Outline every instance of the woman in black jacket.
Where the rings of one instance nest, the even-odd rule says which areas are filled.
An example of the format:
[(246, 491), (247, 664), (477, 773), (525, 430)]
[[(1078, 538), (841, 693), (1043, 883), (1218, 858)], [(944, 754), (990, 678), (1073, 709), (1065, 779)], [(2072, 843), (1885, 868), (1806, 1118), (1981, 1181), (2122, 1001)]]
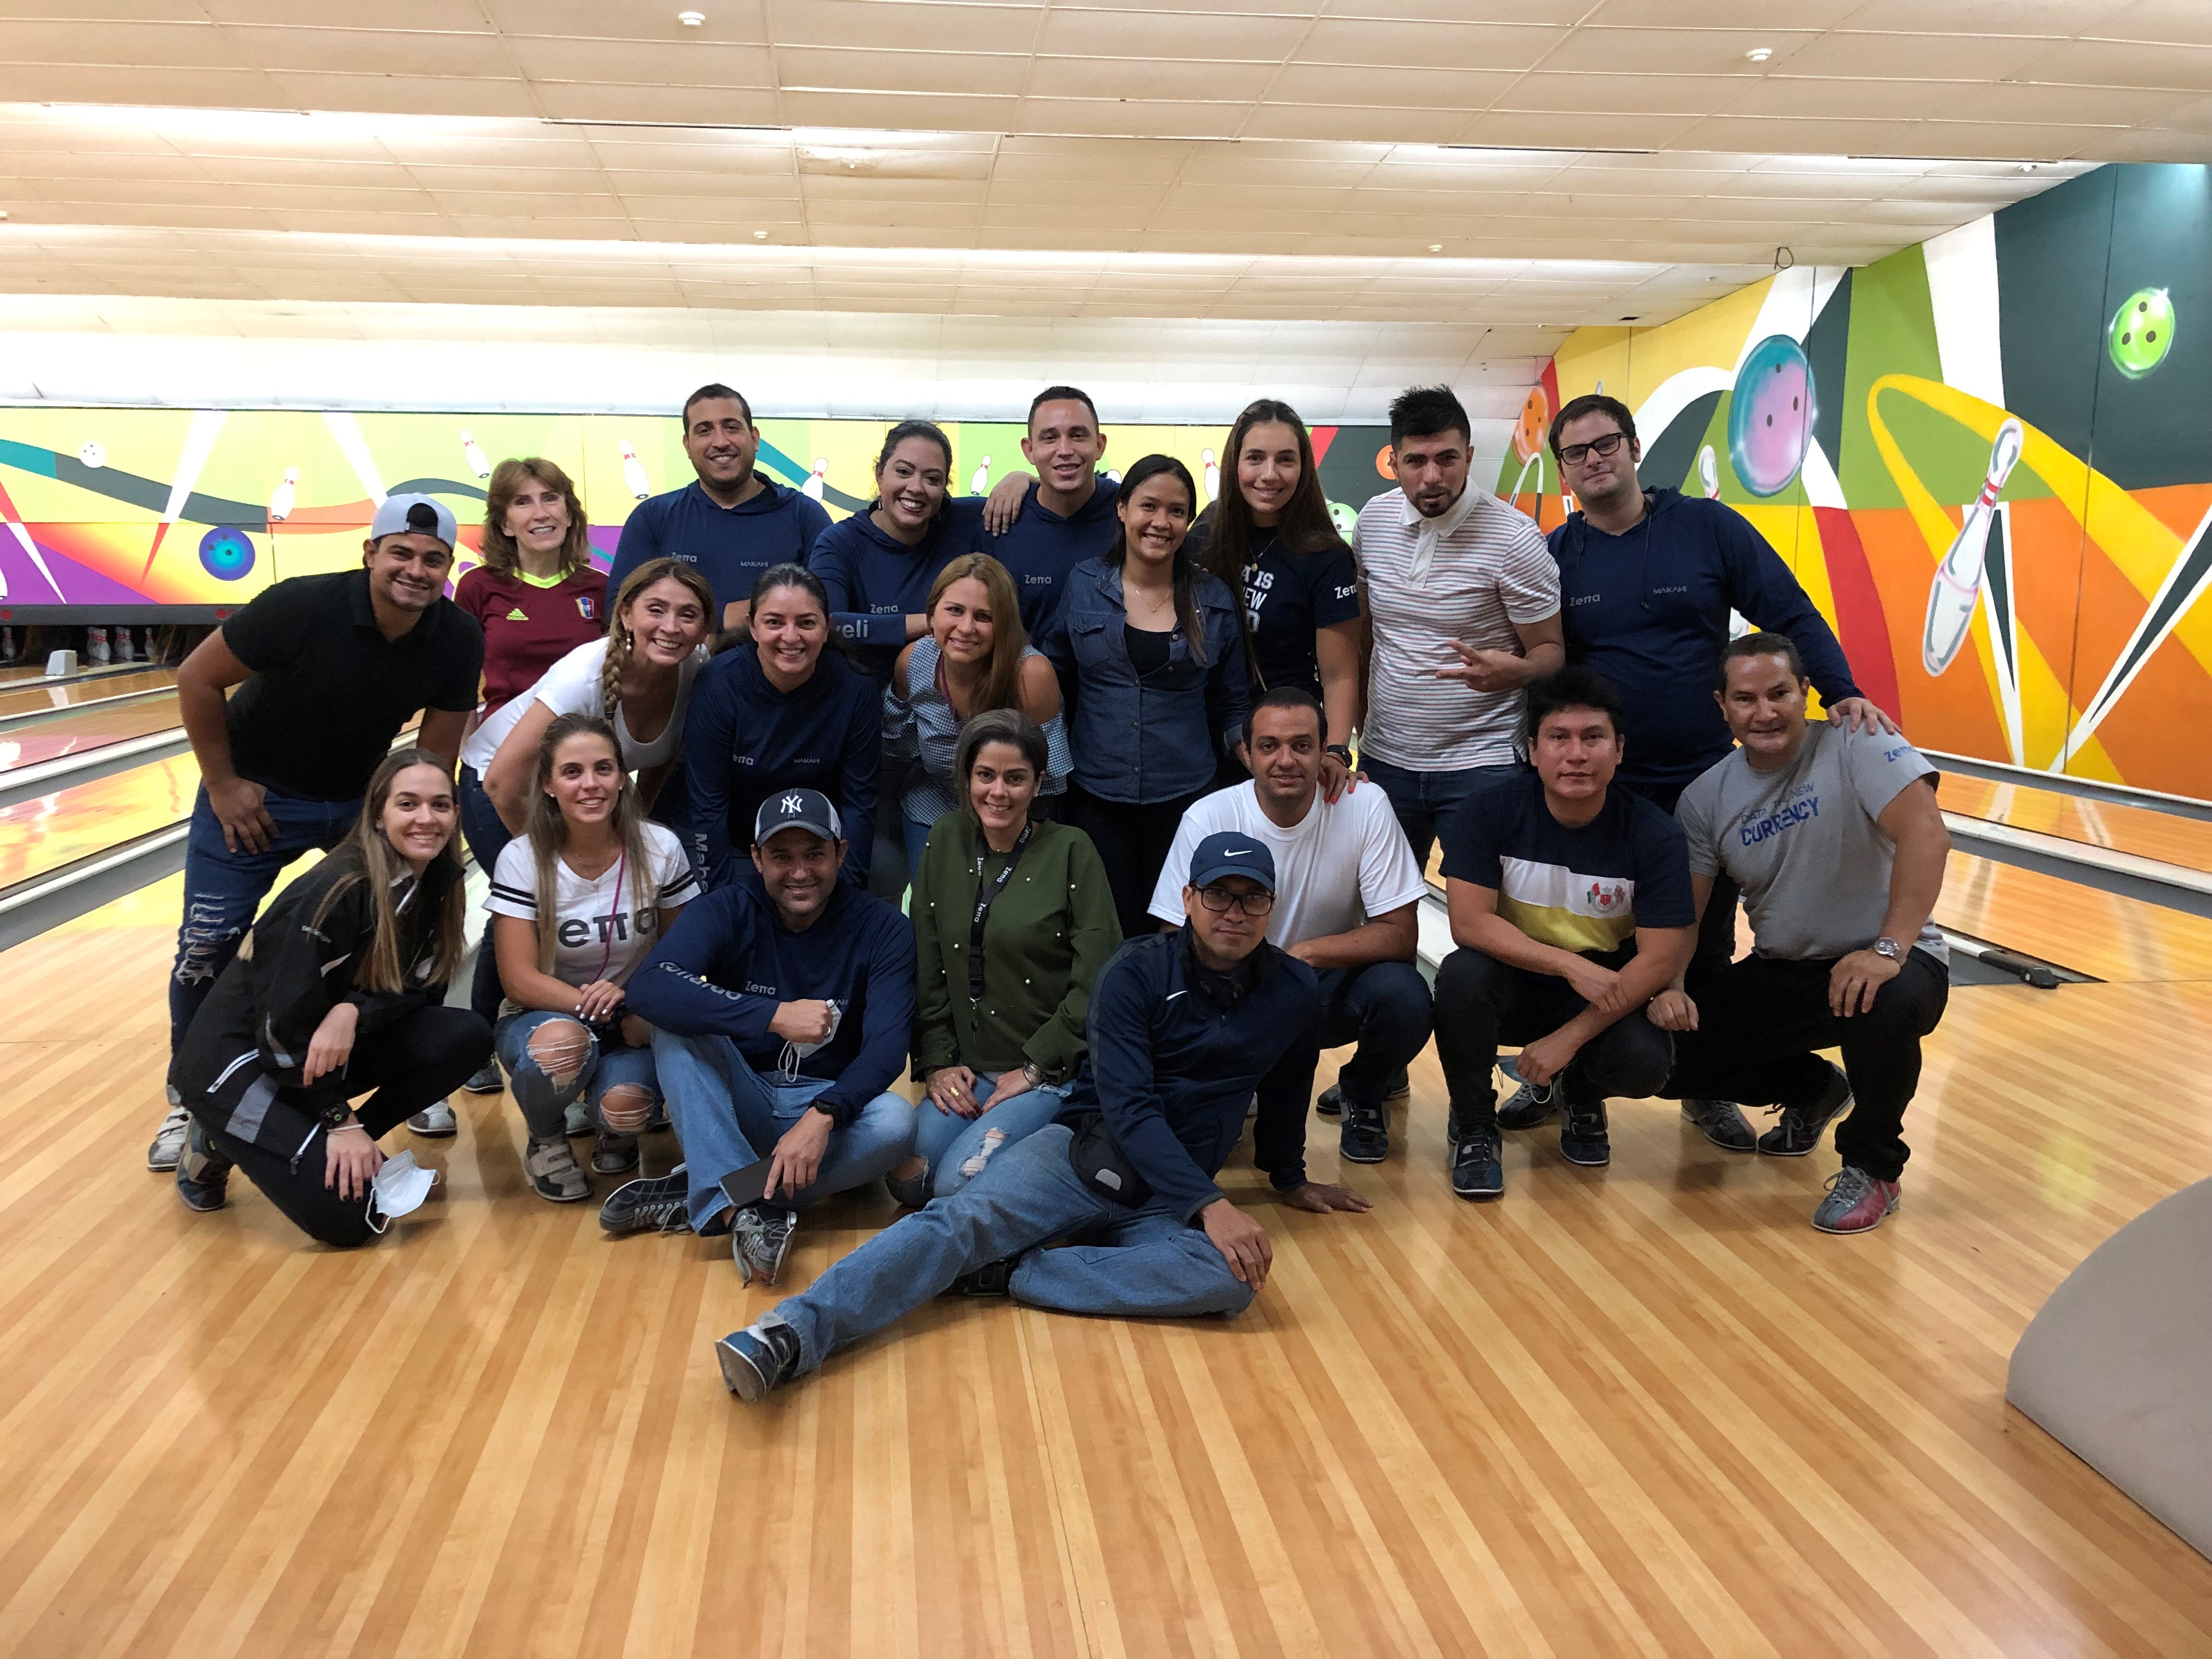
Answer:
[[(178, 1061), (178, 1083), (193, 1121), (175, 1181), (187, 1206), (200, 1212), (222, 1208), (234, 1164), (310, 1237), (341, 1249), (364, 1245), (380, 1228), (372, 1218), (371, 1182), (384, 1159), (376, 1138), (459, 1086), (489, 1054), (489, 1027), (471, 1010), (443, 1006), (444, 988), (463, 957), (463, 872), (453, 848), (458, 805), (446, 762), (425, 750), (396, 750), (376, 769), (348, 841), (289, 886), (266, 911), (191, 1023)], [(375, 1091), (356, 1114), (349, 1100)]]

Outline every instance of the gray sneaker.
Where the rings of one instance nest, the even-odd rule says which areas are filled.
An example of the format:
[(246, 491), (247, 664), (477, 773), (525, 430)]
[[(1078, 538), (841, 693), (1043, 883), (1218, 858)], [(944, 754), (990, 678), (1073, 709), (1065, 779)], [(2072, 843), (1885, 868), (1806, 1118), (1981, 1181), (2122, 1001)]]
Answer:
[(791, 1249), (797, 1217), (795, 1212), (763, 1202), (743, 1206), (731, 1218), (733, 1257), (745, 1285), (750, 1285), (757, 1279), (768, 1288), (775, 1286)]
[(406, 1119), (408, 1127), (416, 1133), (428, 1137), (449, 1137), (457, 1133), (456, 1117), (448, 1102), (441, 1099)]
[(1770, 1109), (1779, 1113), (1779, 1122), (1757, 1139), (1758, 1152), (1774, 1157), (1802, 1157), (1812, 1152), (1819, 1144), (1828, 1126), (1852, 1105), (1852, 1095), (1844, 1073), (1826, 1062), (1830, 1077), (1820, 1096), (1809, 1102), (1786, 1103)]
[(149, 1147), (147, 1157), (147, 1169), (158, 1173), (176, 1170), (185, 1149), (191, 1120), (185, 1108), (173, 1096), (167, 1111)]
[(1757, 1144), (1753, 1132), (1736, 1103), (1722, 1100), (1685, 1098), (1680, 1103), (1681, 1117), (1698, 1127), (1709, 1141), (1725, 1151), (1749, 1152)]
[(595, 1133), (588, 1106), (580, 1099), (570, 1102), (564, 1110), (564, 1133), (570, 1137), (580, 1137)]
[(1499, 1128), (1518, 1131), (1538, 1127), (1553, 1115), (1559, 1107), (1557, 1091), (1554, 1085), (1539, 1085), (1522, 1081), (1512, 1097), (1498, 1108), (1497, 1117)]
[(684, 1165), (679, 1164), (666, 1176), (639, 1178), (623, 1184), (603, 1203), (599, 1223), (609, 1234), (617, 1237), (645, 1231), (687, 1232), (693, 1231), (687, 1212), (688, 1181)]
[(501, 1092), (505, 1085), (504, 1076), (495, 1058), (490, 1058), (462, 1085), (466, 1091), (477, 1094), (489, 1094)]
[(595, 1173), (611, 1176), (627, 1174), (639, 1168), (640, 1158), (636, 1136), (602, 1128), (597, 1132), (591, 1154), (591, 1167)]
[(550, 1201), (562, 1203), (582, 1201), (591, 1195), (590, 1181), (578, 1164), (566, 1138), (544, 1141), (530, 1139), (526, 1152), (525, 1166), (537, 1194)]

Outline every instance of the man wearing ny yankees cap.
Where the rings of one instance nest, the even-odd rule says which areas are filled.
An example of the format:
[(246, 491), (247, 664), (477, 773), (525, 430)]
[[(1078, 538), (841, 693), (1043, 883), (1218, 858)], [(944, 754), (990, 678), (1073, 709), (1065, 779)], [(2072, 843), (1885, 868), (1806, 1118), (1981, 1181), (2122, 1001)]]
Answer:
[(840, 874), (847, 848), (836, 810), (822, 793), (802, 787), (769, 795), (755, 816), (750, 872), (690, 904), (628, 985), (628, 1010), (653, 1027), (654, 1067), (686, 1160), (672, 1176), (630, 1182), (606, 1200), (601, 1223), (612, 1234), (653, 1230), (729, 1235), (744, 1280), (776, 1284), (790, 1249), (797, 1211), (815, 1199), (875, 1181), (908, 1156), (915, 1135), (914, 1106), (891, 1090), (905, 1067), (915, 1000), (915, 951), (906, 917)]
[(1284, 1203), (1316, 1212), (1367, 1210), (1368, 1201), (1345, 1188), (1306, 1179), (1302, 1139), (1316, 1053), (1320, 1000), (1313, 969), (1265, 940), (1277, 879), (1270, 849), (1248, 835), (1210, 835), (1194, 850), (1183, 892), (1184, 927), (1127, 942), (1103, 968), (1090, 1000), (1087, 1054), (1059, 1121), (999, 1152), (979, 1176), (879, 1233), (757, 1322), (716, 1344), (726, 1384), (750, 1402), (947, 1290), (1006, 1296), (1042, 1308), (1104, 1316), (1188, 1316), (1240, 1312), (1266, 1283), (1272, 1256), (1266, 1228), (1222, 1191), (1215, 1178), (1240, 1136), (1248, 1101), (1259, 1095), (1255, 1158)]

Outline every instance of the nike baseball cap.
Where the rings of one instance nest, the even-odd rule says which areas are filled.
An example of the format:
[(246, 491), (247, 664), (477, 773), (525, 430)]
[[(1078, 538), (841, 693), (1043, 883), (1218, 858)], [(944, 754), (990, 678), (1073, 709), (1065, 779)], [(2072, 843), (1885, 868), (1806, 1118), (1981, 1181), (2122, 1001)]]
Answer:
[(379, 540), (387, 536), (406, 533), (429, 534), (442, 542), (449, 550), (457, 545), (456, 520), (449, 508), (434, 498), (421, 494), (389, 495), (375, 511), (369, 530), (369, 540)]
[(1276, 890), (1276, 872), (1271, 852), (1264, 843), (1242, 832), (1226, 831), (1213, 834), (1202, 840), (1193, 854), (1188, 885), (1200, 889), (1228, 876), (1242, 875), (1255, 880), (1271, 894)]
[(829, 841), (841, 839), (841, 819), (833, 804), (820, 792), (805, 788), (777, 792), (763, 800), (756, 815), (753, 840), (756, 846), (763, 847), (777, 832), (792, 828), (802, 829)]

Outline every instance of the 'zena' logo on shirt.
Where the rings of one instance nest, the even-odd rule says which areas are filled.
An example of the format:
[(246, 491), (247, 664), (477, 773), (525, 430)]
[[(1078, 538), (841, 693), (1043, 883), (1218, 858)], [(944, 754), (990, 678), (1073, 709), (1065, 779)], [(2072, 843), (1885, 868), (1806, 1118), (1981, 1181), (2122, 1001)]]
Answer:
[(1609, 889), (1603, 885), (1601, 882), (1594, 880), (1586, 896), (1588, 902), (1601, 914), (1607, 913), (1613, 908), (1626, 902), (1628, 897), (1628, 889), (1625, 884), (1617, 883)]

